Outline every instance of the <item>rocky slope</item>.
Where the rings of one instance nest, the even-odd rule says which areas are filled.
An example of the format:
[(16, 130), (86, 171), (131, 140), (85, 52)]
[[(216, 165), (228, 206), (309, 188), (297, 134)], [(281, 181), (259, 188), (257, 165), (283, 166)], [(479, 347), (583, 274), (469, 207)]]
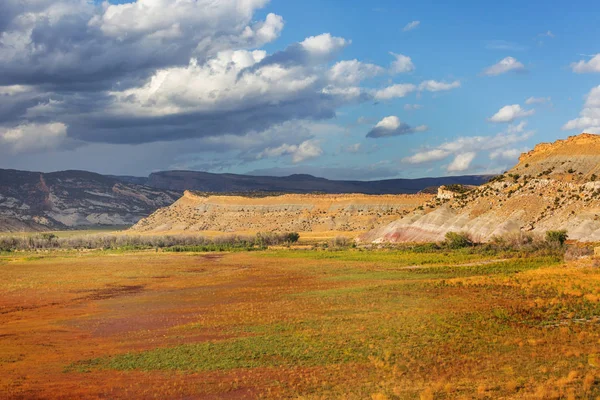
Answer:
[(338, 195), (325, 194), (321, 195), (293, 194), (260, 196), (256, 197), (242, 196), (205, 196), (186, 191), (183, 197), (170, 206), (159, 210), (130, 229), (135, 232), (167, 232), (174, 233), (203, 231), (240, 232), (277, 231), (281, 232), (294, 231), (303, 232), (354, 231), (359, 232), (368, 230), (379, 224), (392, 221), (430, 199), (433, 195), (384, 195), (376, 196), (356, 194)]
[(469, 232), (476, 240), (486, 241), (494, 236), (511, 232), (525, 231), (543, 234), (548, 230), (567, 229), (570, 238), (582, 241), (600, 241), (600, 135), (583, 134), (553, 143), (541, 143), (531, 151), (522, 155), (517, 165), (505, 174), (497, 177), (491, 182), (466, 192), (449, 194), (442, 189), (435, 199), (425, 204), (422, 209), (380, 228), (370, 231), (358, 240), (364, 242), (421, 242), (442, 240), (447, 232)]
[(81, 171), (69, 171), (50, 173), (31, 172), (0, 169), (0, 231), (9, 231), (42, 230), (115, 225), (132, 225), (157, 209), (171, 204), (180, 196), (180, 192), (155, 189), (145, 186), (126, 183), (116, 179), (97, 174)]

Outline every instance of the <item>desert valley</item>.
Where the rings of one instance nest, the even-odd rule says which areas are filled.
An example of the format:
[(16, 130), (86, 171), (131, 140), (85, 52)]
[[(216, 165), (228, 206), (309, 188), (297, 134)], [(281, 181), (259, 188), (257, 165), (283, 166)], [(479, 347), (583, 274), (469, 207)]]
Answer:
[(600, 5), (591, 0), (569, 2), (398, 0), (0, 0), (0, 400), (107, 399), (447, 400), (520, 399), (555, 400), (600, 399), (600, 48)]
[[(583, 134), (550, 144), (541, 144), (523, 155), (515, 167), (481, 185), (451, 184), (425, 188), (418, 194), (292, 194), (260, 192), (217, 193), (187, 190), (175, 201), (176, 191), (103, 180), (104, 185), (65, 178), (44, 177), (45, 186), (33, 179), (28, 194), (50, 186), (46, 194), (55, 208), (46, 208), (45, 215), (57, 217), (56, 206), (64, 203), (54, 193), (79, 193), (77, 207), (65, 211), (72, 216), (92, 215), (98, 206), (133, 215), (150, 214), (138, 221), (116, 219), (134, 225), (127, 229), (89, 224), (116, 220), (85, 219), (88, 230), (51, 231), (33, 217), (5, 225), (5, 230), (18, 226), (21, 230), (0, 235), (1, 312), (0, 341), (0, 387), (7, 398), (101, 397), (304, 398), (574, 398), (595, 396), (599, 377), (600, 262), (594, 258), (600, 209), (596, 179), (600, 163), (600, 136)], [(126, 195), (150, 208), (124, 209), (118, 205)], [(37, 210), (30, 199), (18, 210)], [(53, 218), (67, 226), (77, 219)], [(106, 199), (103, 203), (86, 199), (86, 195)], [(3, 200), (8, 210), (15, 200)]]

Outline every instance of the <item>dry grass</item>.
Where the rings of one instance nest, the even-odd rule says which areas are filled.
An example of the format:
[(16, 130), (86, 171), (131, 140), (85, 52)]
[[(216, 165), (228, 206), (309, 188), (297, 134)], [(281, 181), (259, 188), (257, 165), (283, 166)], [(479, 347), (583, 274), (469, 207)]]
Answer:
[(331, 252), (277, 250), (264, 252), (216, 254), (133, 252), (18, 254), (0, 256), (0, 392), (7, 398), (105, 397), (112, 398), (345, 398), (349, 399), (552, 398), (594, 398), (599, 395), (600, 361), (600, 271), (582, 264), (566, 268), (558, 258), (546, 257), (494, 260), (482, 255), (460, 253), (363, 252), (350, 250)]

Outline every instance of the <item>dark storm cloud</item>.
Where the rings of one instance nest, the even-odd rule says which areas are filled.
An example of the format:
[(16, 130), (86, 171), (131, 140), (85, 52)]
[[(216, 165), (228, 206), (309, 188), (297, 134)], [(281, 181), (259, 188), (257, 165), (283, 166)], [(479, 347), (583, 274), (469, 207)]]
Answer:
[[(170, 115), (158, 117), (116, 117), (104, 114), (96, 115), (90, 115), (80, 118), (76, 115), (66, 119), (71, 127), (70, 133), (74, 138), (89, 142), (96, 142), (122, 144), (135, 144), (162, 141), (176, 141), (185, 139), (218, 136), (226, 134), (241, 136), (253, 131), (262, 131), (274, 125), (293, 119), (312, 119), (316, 120), (333, 118), (338, 104), (332, 97), (317, 93), (314, 97), (306, 97), (283, 103), (251, 106), (233, 111), (198, 112)], [(91, 112), (92, 104), (85, 105)]]

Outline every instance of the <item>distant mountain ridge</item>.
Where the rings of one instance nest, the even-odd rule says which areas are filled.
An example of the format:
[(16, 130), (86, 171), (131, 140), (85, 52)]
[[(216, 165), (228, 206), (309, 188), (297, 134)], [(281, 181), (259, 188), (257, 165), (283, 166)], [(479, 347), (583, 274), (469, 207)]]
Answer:
[(90, 172), (73, 170), (48, 173), (0, 169), (0, 231), (56, 230), (119, 225), (125, 226), (132, 225), (160, 208), (168, 206), (180, 198), (185, 190), (225, 194), (258, 192), (303, 194), (310, 193), (345, 194), (351, 193), (370, 194), (410, 194), (442, 185), (454, 184), (479, 185), (490, 179), (488, 175), (413, 179), (398, 179), (375, 181), (337, 181), (300, 174), (283, 177), (255, 176), (187, 171), (168, 171), (152, 173), (149, 177), (103, 175)]
[[(417, 193), (426, 188), (452, 184), (475, 185), (480, 185), (491, 179), (494, 175), (477, 175), (408, 179), (393, 179), (373, 181), (353, 181), (331, 180), (304, 174), (297, 174), (284, 177), (259, 176), (232, 174), (218, 174), (205, 172), (187, 171), (163, 171), (153, 173), (144, 181), (135, 182), (156, 188), (180, 191), (189, 190), (218, 193), (237, 192), (267, 191), (291, 193), (312, 193), (319, 192), (331, 194), (347, 194), (351, 193), (370, 194), (412, 194)], [(124, 177), (120, 179), (132, 182), (130, 177)]]

